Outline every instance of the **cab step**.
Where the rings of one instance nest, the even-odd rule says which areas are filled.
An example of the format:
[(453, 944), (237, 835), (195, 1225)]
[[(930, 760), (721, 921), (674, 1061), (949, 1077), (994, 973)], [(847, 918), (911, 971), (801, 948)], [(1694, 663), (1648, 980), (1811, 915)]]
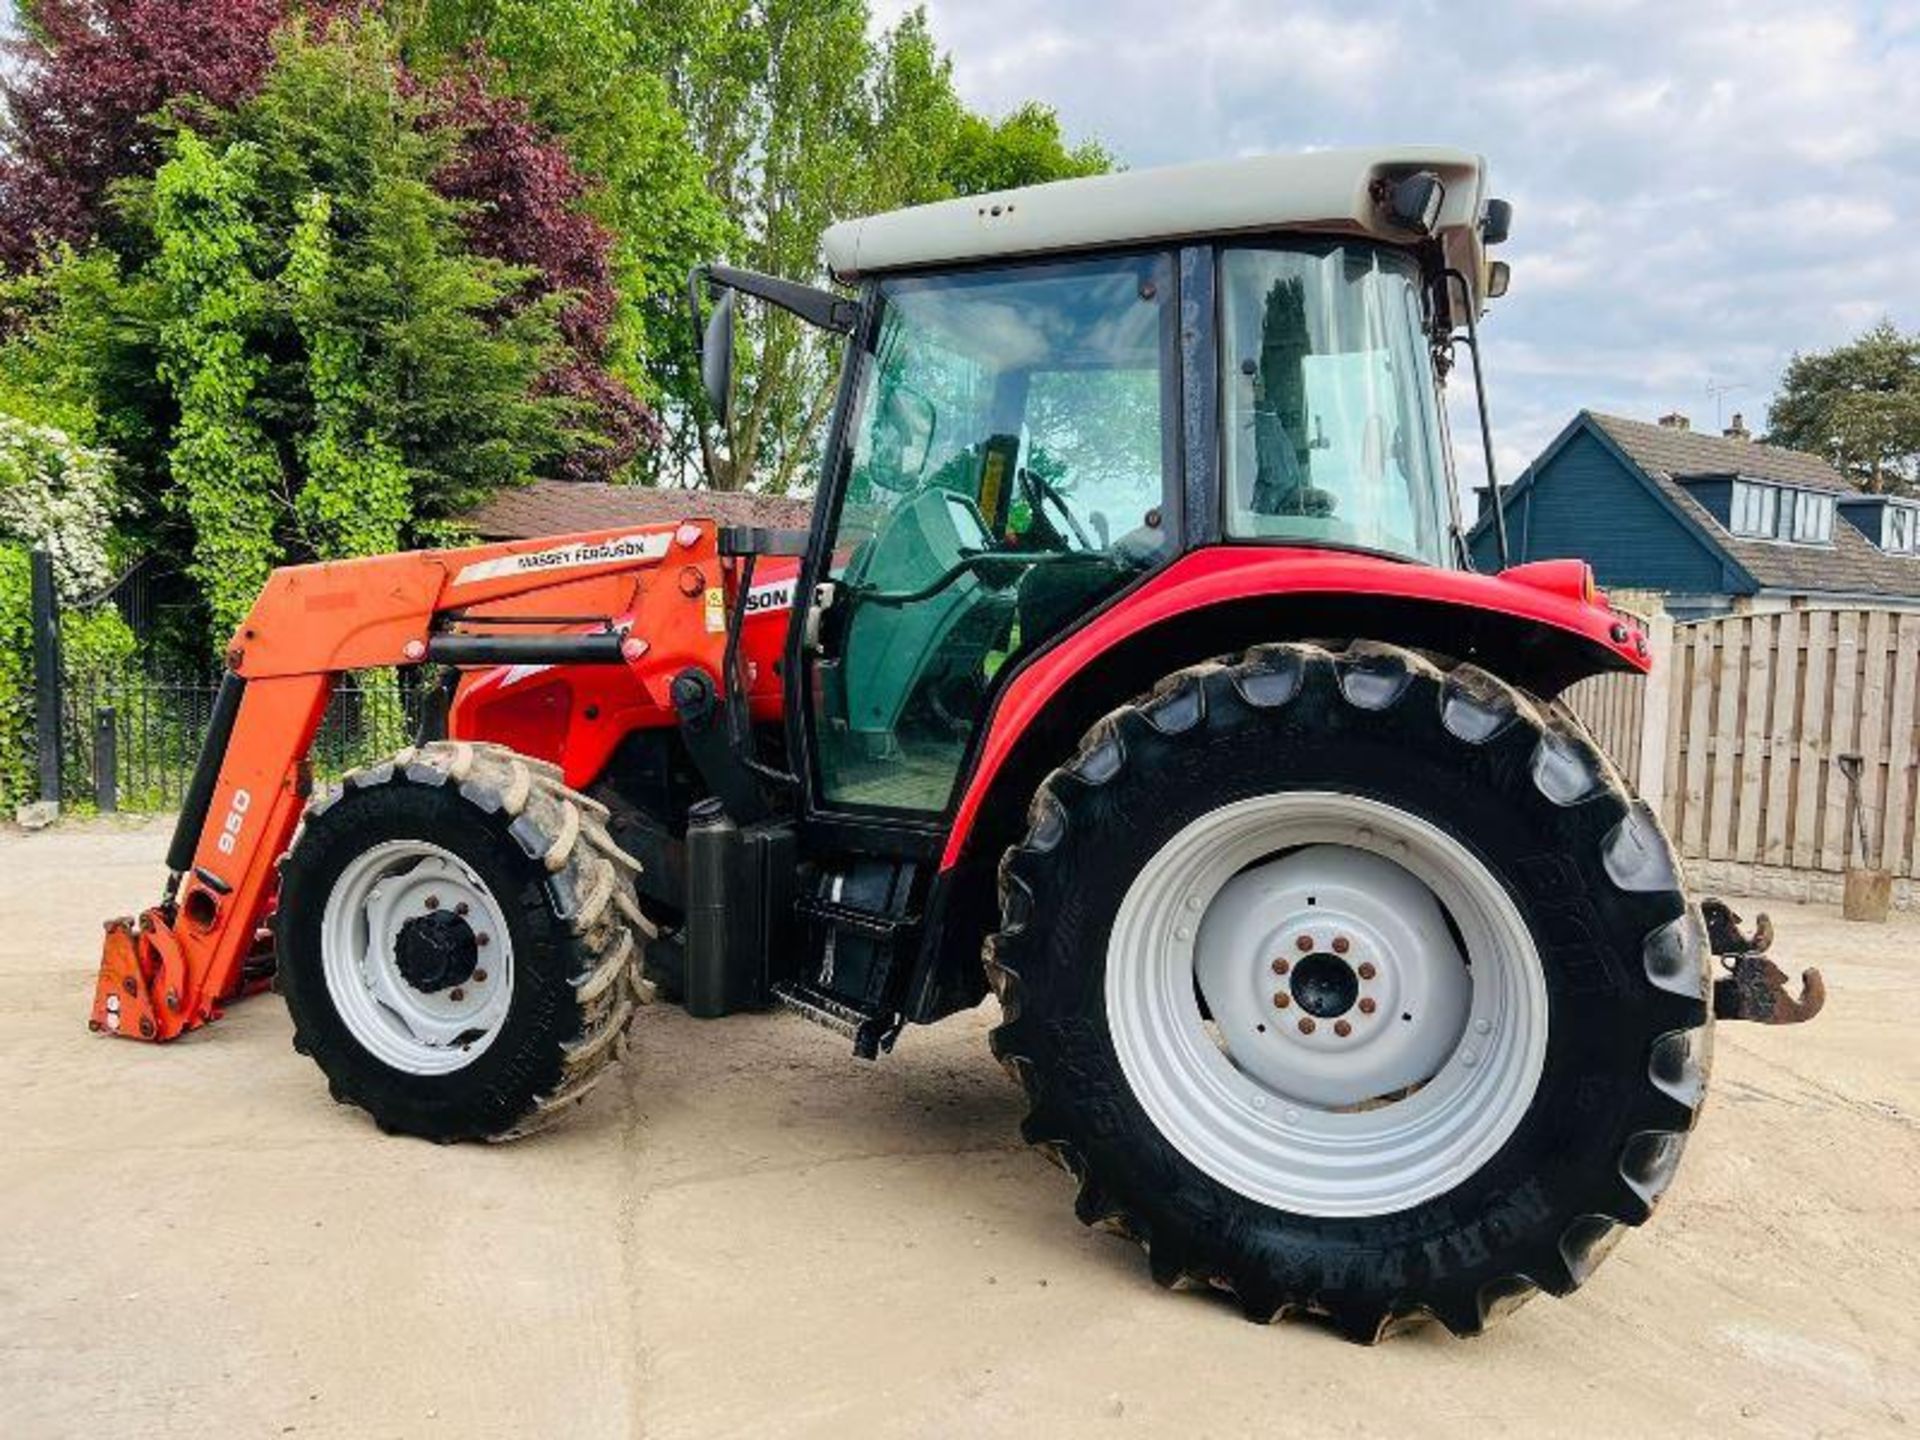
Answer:
[(773, 985), (771, 994), (777, 1003), (807, 1020), (851, 1040), (855, 1058), (874, 1060), (882, 1053), (890, 1052), (901, 1028), (898, 1018), (884, 1018), (865, 1013), (826, 993), (797, 981), (790, 981)]

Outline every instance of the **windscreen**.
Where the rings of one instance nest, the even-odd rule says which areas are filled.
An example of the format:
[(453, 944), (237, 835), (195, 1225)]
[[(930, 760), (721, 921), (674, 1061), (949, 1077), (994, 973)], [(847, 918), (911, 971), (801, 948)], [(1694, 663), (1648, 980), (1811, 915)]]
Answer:
[(1420, 275), (1414, 261), (1398, 252), (1362, 245), (1227, 249), (1222, 258), (1223, 411), (1226, 442), (1226, 529), (1230, 537), (1350, 546), (1437, 564), (1447, 563), (1448, 476), (1441, 444), (1433, 372), (1422, 321)]

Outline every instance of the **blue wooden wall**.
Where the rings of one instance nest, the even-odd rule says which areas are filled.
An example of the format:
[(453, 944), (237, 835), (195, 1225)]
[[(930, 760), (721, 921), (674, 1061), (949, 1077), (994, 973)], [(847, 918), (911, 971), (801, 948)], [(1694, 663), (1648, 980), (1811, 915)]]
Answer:
[[(1507, 522), (1513, 563), (1574, 556), (1589, 561), (1602, 588), (1638, 588), (1708, 594), (1726, 590), (1729, 579), (1719, 558), (1588, 430), (1583, 427), (1536, 470), (1532, 484), (1508, 503)], [(1490, 525), (1473, 539), (1476, 566), (1487, 571), (1497, 567), (1497, 550)]]

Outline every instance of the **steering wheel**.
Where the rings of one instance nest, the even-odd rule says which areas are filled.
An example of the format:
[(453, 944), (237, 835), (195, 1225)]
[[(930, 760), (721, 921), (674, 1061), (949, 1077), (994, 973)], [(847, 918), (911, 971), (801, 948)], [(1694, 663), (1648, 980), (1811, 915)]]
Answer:
[(1051, 504), (1065, 522), (1068, 530), (1083, 551), (1097, 551), (1103, 548), (1092, 540), (1064, 498), (1050, 480), (1031, 468), (1022, 467), (1017, 471), (1019, 481), (1027, 493), (1037, 518), (1059, 538), (1064, 538), (1059, 528), (1045, 513), (1047, 505)]

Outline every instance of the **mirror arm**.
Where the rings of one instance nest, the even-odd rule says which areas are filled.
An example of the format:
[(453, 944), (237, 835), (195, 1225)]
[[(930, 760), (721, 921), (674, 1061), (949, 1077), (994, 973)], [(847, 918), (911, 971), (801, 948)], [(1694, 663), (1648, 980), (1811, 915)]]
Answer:
[(860, 308), (857, 302), (818, 288), (721, 264), (702, 267), (700, 272), (709, 282), (766, 301), (817, 327), (839, 335), (850, 335), (857, 326)]
[(1476, 402), (1483, 447), (1484, 464), (1500, 568), (1505, 570), (1510, 564), (1509, 541), (1491, 437), (1489, 413), (1481, 354), (1478, 340), (1475, 296), (1464, 275), (1450, 266), (1444, 272), (1444, 278), (1459, 285), (1464, 303), (1466, 322), (1466, 342), (1473, 359)]

